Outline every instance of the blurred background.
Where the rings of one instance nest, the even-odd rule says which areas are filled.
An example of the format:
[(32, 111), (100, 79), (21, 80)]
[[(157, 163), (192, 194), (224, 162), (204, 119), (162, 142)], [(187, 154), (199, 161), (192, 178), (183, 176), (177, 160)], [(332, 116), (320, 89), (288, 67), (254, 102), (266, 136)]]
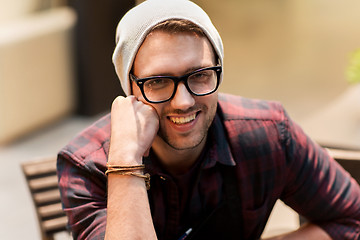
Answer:
[[(111, 62), (111, 57), (115, 42), (115, 28), (122, 15), (138, 1), (118, 0), (97, 1), (93, 0), (0, 0), (0, 159), (1, 163), (0, 204), (2, 215), (0, 222), (1, 239), (39, 239), (39, 232), (33, 207), (19, 163), (46, 156), (54, 156), (73, 136), (109, 110), (113, 97), (123, 94)], [(345, 74), (351, 53), (360, 47), (359, 9), (360, 2), (356, 0), (335, 1), (331, 0), (222, 0), (197, 0), (196, 2), (207, 11), (221, 35), (225, 46), (225, 75), (220, 91), (250, 97), (281, 101), (292, 118), (300, 124), (309, 135), (324, 146), (335, 146), (350, 149), (360, 149), (360, 84), (349, 84)]]

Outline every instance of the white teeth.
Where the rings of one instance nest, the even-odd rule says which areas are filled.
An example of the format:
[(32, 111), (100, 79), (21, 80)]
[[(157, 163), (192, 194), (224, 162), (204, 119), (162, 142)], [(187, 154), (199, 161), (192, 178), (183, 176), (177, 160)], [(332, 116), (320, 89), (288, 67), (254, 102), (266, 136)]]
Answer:
[(186, 117), (170, 117), (170, 119), (173, 123), (178, 124), (183, 124), (188, 123), (192, 121), (196, 118), (196, 114), (191, 115)]

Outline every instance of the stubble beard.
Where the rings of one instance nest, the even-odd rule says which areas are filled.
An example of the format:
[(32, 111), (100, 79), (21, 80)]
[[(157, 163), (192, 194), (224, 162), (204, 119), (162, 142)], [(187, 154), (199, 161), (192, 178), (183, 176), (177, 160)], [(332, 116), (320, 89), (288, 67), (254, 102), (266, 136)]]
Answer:
[(210, 109), (205, 105), (201, 105), (199, 109), (201, 110), (202, 114), (206, 114), (205, 121), (202, 123), (203, 125), (200, 130), (196, 131), (199, 133), (191, 133), (181, 139), (175, 139), (166, 131), (160, 126), (159, 130), (158, 135), (167, 145), (176, 150), (189, 150), (193, 149), (197, 147), (204, 141), (206, 141), (208, 130), (212, 123), (215, 116), (217, 104), (214, 105), (210, 107)]

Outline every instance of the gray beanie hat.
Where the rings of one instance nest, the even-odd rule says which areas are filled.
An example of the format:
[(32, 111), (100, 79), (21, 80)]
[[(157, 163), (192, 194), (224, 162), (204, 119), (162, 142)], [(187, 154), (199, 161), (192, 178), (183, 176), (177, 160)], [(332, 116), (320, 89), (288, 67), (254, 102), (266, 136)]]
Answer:
[(191, 1), (185, 0), (147, 0), (127, 12), (121, 20), (118, 25), (116, 33), (116, 47), (114, 51), (112, 59), (115, 67), (116, 72), (120, 80), (124, 92), (127, 96), (131, 94), (131, 87), (129, 77), (129, 73), (132, 67), (134, 59), (138, 50), (148, 33), (157, 24), (170, 19), (182, 19), (191, 21), (202, 29), (208, 38), (219, 58), (220, 63), (223, 67), (223, 46), (221, 37), (208, 16), (201, 8)]

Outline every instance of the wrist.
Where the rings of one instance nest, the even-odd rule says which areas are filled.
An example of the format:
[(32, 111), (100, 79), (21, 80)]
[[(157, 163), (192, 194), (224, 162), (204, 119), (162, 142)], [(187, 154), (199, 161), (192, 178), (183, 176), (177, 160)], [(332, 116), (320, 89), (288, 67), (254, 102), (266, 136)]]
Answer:
[(135, 154), (122, 154), (111, 151), (110, 151), (107, 164), (111, 165), (130, 166), (141, 165), (142, 163), (142, 157), (136, 157)]
[(146, 186), (147, 190), (151, 189), (150, 188), (150, 176), (148, 173), (144, 174), (143, 173), (144, 168), (145, 170), (145, 165), (141, 164), (142, 165), (134, 165), (130, 166), (124, 165), (113, 165), (107, 164), (107, 170), (105, 173), (105, 175), (109, 175), (110, 174), (115, 175), (113, 174), (124, 176), (131, 176), (140, 178), (144, 179)]

